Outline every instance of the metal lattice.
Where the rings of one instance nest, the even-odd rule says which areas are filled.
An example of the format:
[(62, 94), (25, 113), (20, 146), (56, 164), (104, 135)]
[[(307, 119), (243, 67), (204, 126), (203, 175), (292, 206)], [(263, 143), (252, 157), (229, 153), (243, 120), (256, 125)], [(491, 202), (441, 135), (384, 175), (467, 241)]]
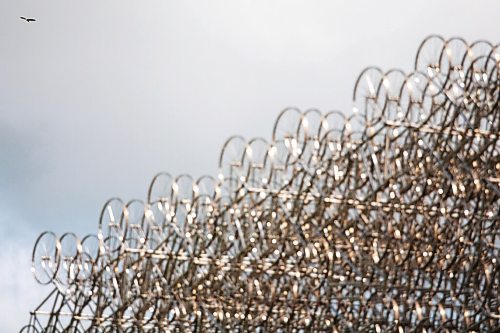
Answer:
[(424, 40), (417, 52), (414, 72), (407, 74), (399, 70), (364, 69), (354, 87), (352, 116), (335, 111), (324, 114), (314, 109), (302, 112), (292, 107), (282, 111), (275, 122), (270, 143), (262, 138), (247, 140), (237, 135), (227, 140), (221, 151), (218, 177), (205, 176), (196, 180), (185, 174), (174, 178), (167, 173), (156, 174), (148, 188), (147, 201), (111, 199), (103, 207), (97, 233), (80, 239), (71, 232), (58, 237), (49, 231), (40, 235), (34, 248), (32, 272), (39, 283), (53, 286), (52, 292), (31, 315), (30, 322), (21, 332), (235, 332), (488, 332), (500, 327), (499, 274), (500, 121), (499, 96), (500, 48), (482, 40), (468, 45), (463, 39), (432, 36)]

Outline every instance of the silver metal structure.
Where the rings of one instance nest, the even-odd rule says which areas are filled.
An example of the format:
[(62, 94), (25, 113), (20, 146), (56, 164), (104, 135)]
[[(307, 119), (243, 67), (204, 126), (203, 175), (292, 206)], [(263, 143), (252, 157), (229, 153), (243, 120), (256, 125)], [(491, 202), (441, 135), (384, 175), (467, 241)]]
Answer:
[(499, 91), (500, 47), (482, 40), (470, 44), (460, 38), (427, 37), (419, 47), (413, 73), (369, 67), (359, 75), (354, 88), (352, 114), (287, 108), (278, 115), (270, 141), (260, 138), (246, 140), (239, 136), (230, 137), (222, 147), (218, 175), (194, 179), (188, 175), (157, 174), (149, 185), (146, 201), (110, 199), (102, 209), (96, 234), (80, 238), (70, 232), (58, 237), (49, 231), (40, 235), (34, 247), (32, 269), (38, 283), (52, 286), (52, 291), (32, 313), (28, 324), (20, 332), (431, 332), (491, 332), (500, 327), (500, 230), (499, 226), (500, 170), (500, 122)]

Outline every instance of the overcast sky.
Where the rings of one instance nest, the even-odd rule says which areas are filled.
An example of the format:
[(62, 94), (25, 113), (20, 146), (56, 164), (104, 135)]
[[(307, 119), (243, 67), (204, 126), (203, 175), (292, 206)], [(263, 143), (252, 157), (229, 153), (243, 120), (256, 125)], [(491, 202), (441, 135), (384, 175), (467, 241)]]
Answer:
[[(18, 0), (0, 2), (0, 263), (0, 332), (14, 332), (29, 319), (29, 311), (49, 290), (35, 285), (30, 272), (30, 253), (37, 235), (47, 229), (60, 233), (70, 230), (82, 235), (95, 232), (100, 208), (108, 197), (144, 198), (149, 181), (156, 172), (187, 173), (197, 176), (216, 173), (219, 150), (225, 139), (234, 134), (269, 137), (275, 117), (285, 106), (350, 111), (352, 87), (359, 72), (366, 66), (377, 65), (384, 69), (396, 67), (411, 71), (418, 43), (427, 35), (435, 33), (448, 37), (459, 35), (469, 40), (486, 39), (496, 43), (500, 38), (500, 1), (421, 0), (417, 1), (258, 1), (80, 0)], [(34, 17), (38, 21), (30, 23), (20, 20), (19, 16)]]

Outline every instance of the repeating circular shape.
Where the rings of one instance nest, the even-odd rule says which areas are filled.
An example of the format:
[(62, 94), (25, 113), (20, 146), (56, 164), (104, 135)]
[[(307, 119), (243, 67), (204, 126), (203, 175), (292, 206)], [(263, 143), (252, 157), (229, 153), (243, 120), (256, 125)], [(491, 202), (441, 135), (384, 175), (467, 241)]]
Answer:
[(497, 286), (500, 282), (498, 259), (499, 146), (500, 116), (498, 109), (498, 46), (482, 41), (469, 44), (460, 38), (429, 37), (419, 46), (413, 73), (369, 67), (360, 74), (354, 87), (352, 116), (334, 110), (324, 114), (315, 109), (286, 108), (277, 116), (270, 143), (261, 138), (247, 140), (237, 135), (226, 140), (220, 153), (218, 177), (157, 174), (148, 188), (147, 201), (111, 199), (102, 208), (97, 234), (84, 237), (81, 241), (71, 232), (58, 237), (45, 231), (34, 244), (32, 270), (38, 282), (56, 287), (21, 332), (70, 331), (111, 332), (213, 332), (217, 331), (296, 332), (316, 331), (383, 332), (492, 331), (500, 326)]
[(101, 236), (105, 238), (111, 235), (120, 234), (124, 231), (126, 225), (122, 224), (125, 222), (123, 218), (123, 214), (125, 206), (124, 202), (119, 198), (110, 198), (104, 205), (101, 212), (99, 220), (99, 232), (104, 236)]
[(39, 236), (36, 240), (32, 255), (32, 272), (37, 282), (44, 285), (51, 283), (54, 279), (60, 266), (61, 258), (60, 254), (61, 252), (61, 245), (59, 240), (53, 232), (46, 231)]
[(172, 190), (173, 178), (170, 174), (165, 172), (161, 172), (156, 175), (153, 178), (148, 189), (148, 202), (150, 203), (154, 201), (166, 201), (170, 199), (172, 195)]
[(238, 178), (243, 175), (242, 165), (242, 161), (246, 152), (246, 141), (243, 137), (239, 136), (232, 136), (225, 142), (221, 150), (219, 161), (219, 178), (222, 182), (227, 179)]

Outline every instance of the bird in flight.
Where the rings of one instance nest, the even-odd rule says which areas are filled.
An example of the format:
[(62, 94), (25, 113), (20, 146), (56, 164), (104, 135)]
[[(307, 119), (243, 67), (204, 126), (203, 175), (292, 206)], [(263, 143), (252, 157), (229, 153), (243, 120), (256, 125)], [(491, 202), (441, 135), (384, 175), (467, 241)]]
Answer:
[(31, 18), (19, 17), (21, 18), (19, 19), (25, 20), (27, 22), (33, 22), (37, 20), (33, 18)]

